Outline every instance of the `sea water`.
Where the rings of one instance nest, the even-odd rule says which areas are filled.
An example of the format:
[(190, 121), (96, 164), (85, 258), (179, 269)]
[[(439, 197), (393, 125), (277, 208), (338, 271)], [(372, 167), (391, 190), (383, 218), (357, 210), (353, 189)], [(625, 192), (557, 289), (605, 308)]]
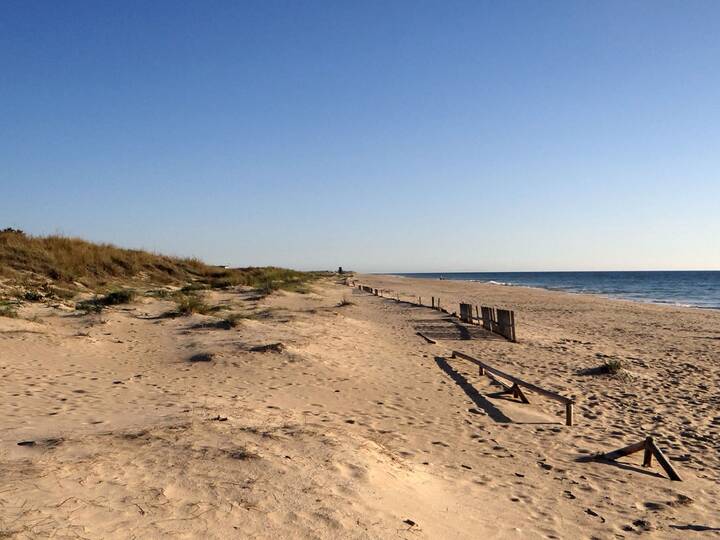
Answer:
[(636, 301), (720, 309), (720, 271), (588, 271), (586, 272), (463, 272), (441, 273), (400, 273), (396, 275), (418, 278), (472, 281), (494, 283), (511, 286), (528, 286), (570, 292), (596, 294)]

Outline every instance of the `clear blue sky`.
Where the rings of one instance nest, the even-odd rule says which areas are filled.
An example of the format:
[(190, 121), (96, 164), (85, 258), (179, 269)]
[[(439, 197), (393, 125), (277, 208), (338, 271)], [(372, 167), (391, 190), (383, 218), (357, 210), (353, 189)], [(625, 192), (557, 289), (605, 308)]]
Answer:
[(15, 226), (35, 234), (60, 233), (237, 265), (276, 264), (306, 269), (344, 267), (367, 271), (646, 269), (720, 269), (720, 1), (703, 1), (351, 2), (8, 1), (0, 2), (0, 226)]

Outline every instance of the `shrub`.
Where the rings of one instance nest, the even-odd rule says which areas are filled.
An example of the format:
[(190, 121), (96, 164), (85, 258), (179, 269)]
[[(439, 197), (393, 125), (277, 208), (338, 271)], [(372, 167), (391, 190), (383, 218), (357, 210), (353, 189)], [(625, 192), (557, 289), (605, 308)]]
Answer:
[(167, 289), (157, 289), (153, 290), (150, 290), (145, 293), (145, 296), (149, 297), (160, 298), (168, 298), (172, 296), (173, 292)]
[(18, 318), (18, 313), (12, 306), (8, 305), (0, 305), (0, 317), (14, 318)]
[(130, 302), (134, 299), (136, 295), (135, 291), (128, 289), (114, 291), (103, 297), (98, 297), (80, 302), (76, 304), (76, 309), (99, 313), (104, 307), (108, 306), (125, 304)]
[(177, 310), (177, 314), (184, 316), (188, 316), (194, 313), (203, 314), (208, 314), (216, 310), (215, 309), (206, 304), (202, 299), (194, 295), (183, 294), (176, 297)]
[(234, 328), (238, 326), (242, 320), (250, 318), (250, 316), (246, 314), (238, 313), (233, 313), (225, 317), (222, 322), (227, 326), (231, 328)]
[(206, 290), (210, 287), (206, 284), (202, 283), (193, 283), (183, 286), (180, 292), (187, 293), (191, 293), (196, 291), (205, 290)]
[(345, 297), (343, 297), (343, 298), (337, 305), (337, 307), (342, 307), (346, 306), (355, 305), (355, 303), (349, 300)]
[(102, 304), (106, 306), (115, 305), (127, 304), (133, 301), (136, 295), (135, 291), (130, 289), (124, 289), (111, 292), (103, 298), (101, 300)]
[(42, 300), (43, 299), (43, 295), (37, 291), (29, 290), (24, 293), (23, 297), (26, 301), (33, 302), (38, 302)]
[(619, 373), (623, 368), (622, 361), (619, 359), (608, 359), (601, 367), (601, 371), (605, 373), (614, 375)]

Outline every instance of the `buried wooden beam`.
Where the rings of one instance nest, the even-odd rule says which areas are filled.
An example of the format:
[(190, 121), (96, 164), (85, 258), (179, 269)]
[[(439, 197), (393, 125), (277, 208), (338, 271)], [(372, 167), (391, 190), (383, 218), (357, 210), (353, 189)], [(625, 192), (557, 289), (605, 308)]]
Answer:
[(653, 437), (647, 437), (643, 441), (597, 456), (601, 459), (609, 460), (613, 461), (625, 456), (644, 451), (643, 460), (643, 467), (649, 467), (652, 465), (652, 457), (654, 456), (660, 465), (665, 471), (670, 479), (674, 481), (682, 481), (681, 477), (654, 441)]
[(418, 335), (427, 341), (428, 343), (433, 344), (437, 344), (437, 341), (418, 331), (417, 334)]

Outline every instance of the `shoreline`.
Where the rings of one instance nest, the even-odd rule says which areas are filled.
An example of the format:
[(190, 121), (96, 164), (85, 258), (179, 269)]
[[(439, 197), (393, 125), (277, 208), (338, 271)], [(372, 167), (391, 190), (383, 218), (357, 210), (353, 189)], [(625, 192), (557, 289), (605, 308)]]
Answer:
[(379, 276), (436, 282), (470, 283), (518, 289), (523, 288), (534, 290), (593, 297), (609, 300), (635, 303), (643, 305), (665, 306), (675, 308), (699, 309), (701, 310), (720, 311), (720, 306), (705, 306), (693, 304), (670, 302), (657, 299), (647, 299), (631, 298), (606, 292), (578, 291), (556, 287), (551, 287), (538, 285), (516, 284), (492, 280), (466, 279), (441, 279), (433, 277), (423, 277), (388, 273), (368, 274), (358, 273), (355, 275), (372, 276)]

